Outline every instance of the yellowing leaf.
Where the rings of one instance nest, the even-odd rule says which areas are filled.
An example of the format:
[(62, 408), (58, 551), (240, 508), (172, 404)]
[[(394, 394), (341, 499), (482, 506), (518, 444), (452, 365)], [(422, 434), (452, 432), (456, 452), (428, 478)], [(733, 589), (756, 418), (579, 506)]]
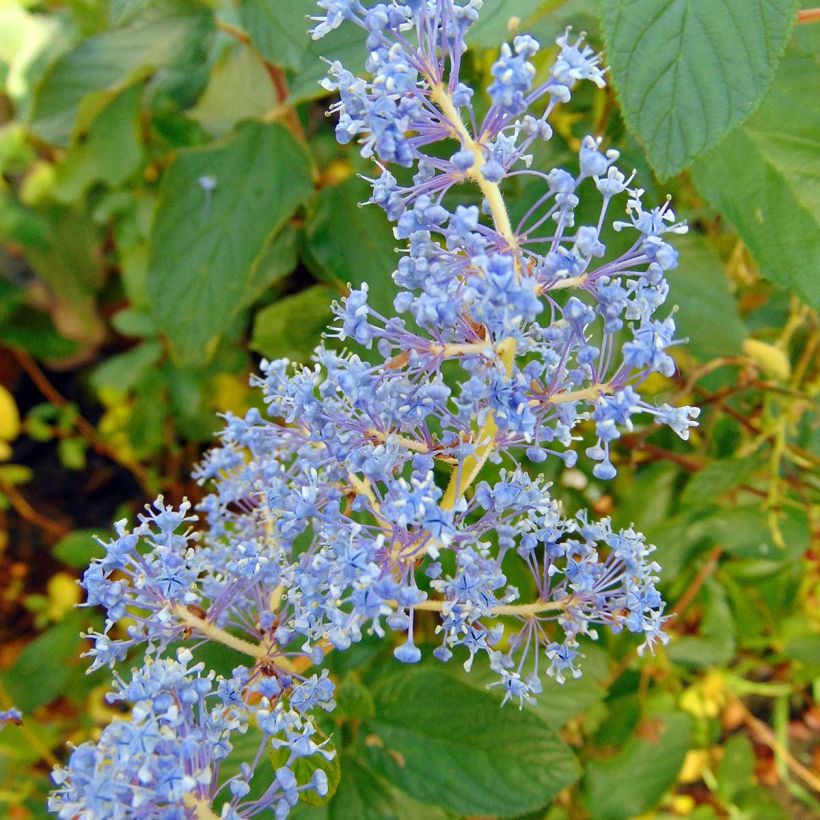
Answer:
[(755, 339), (750, 338), (743, 341), (743, 352), (768, 376), (784, 381), (789, 378), (791, 371), (790, 362), (784, 351), (779, 348)]
[(685, 691), (682, 695), (680, 701), (681, 707), (695, 717), (710, 718), (716, 717), (726, 702), (726, 679), (720, 672), (710, 672)]
[(227, 373), (220, 373), (213, 379), (213, 401), (214, 407), (219, 413), (232, 412), (237, 415), (244, 415), (249, 406), (248, 400), (250, 391), (247, 378), (243, 376), (237, 376)]
[(20, 417), (16, 402), (11, 393), (4, 387), (0, 384), (0, 439), (6, 442), (10, 442), (17, 438), (20, 432)]
[(47, 586), (48, 603), (47, 614), (50, 620), (54, 622), (59, 622), (80, 602), (81, 596), (80, 587), (72, 576), (65, 572), (58, 572), (49, 579)]
[(703, 773), (709, 763), (709, 755), (707, 750), (703, 749), (694, 749), (688, 751), (684, 760), (684, 764), (678, 777), (679, 782), (684, 783), (694, 783), (700, 780)]

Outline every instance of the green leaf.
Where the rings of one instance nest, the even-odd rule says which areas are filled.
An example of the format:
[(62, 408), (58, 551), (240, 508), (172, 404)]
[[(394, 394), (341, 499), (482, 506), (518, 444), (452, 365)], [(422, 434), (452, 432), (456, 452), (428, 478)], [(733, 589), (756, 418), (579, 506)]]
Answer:
[(737, 507), (720, 507), (715, 514), (698, 523), (701, 531), (729, 553), (742, 557), (781, 563), (799, 561), (802, 554), (810, 548), (809, 535), (810, 529), (806, 520), (799, 512), (789, 510), (780, 521), (780, 528), (786, 544), (786, 550), (776, 546), (772, 538), (765, 509), (757, 505)]
[[(327, 794), (322, 796), (312, 789), (305, 790), (300, 795), (300, 802), (306, 805), (316, 807), (323, 806), (330, 802), (337, 790), (342, 776), (340, 758), (337, 752), (329, 761), (322, 755), (317, 753), (307, 757), (301, 757), (289, 765), (299, 785), (303, 786), (310, 782), (314, 774), (318, 769), (322, 769), (327, 776), (328, 788)], [(268, 756), (274, 770), (289, 764), (290, 749), (286, 747), (269, 750)], [(312, 738), (313, 742), (322, 745), (325, 751), (336, 751), (332, 741), (318, 728)]]
[(675, 318), (679, 336), (688, 338), (687, 349), (701, 361), (724, 356), (739, 355), (742, 351), (742, 342), (749, 334), (739, 314), (737, 303), (729, 287), (729, 282), (720, 259), (706, 239), (696, 234), (690, 234), (674, 243), (680, 255), (680, 265), (670, 277), (672, 289), (671, 301), (679, 306)]
[(365, 34), (358, 26), (346, 23), (322, 39), (314, 41), (308, 37), (308, 47), (299, 66), (290, 76), (288, 101), (293, 105), (329, 94), (319, 83), (327, 76), (327, 64), (324, 60), (332, 61), (338, 60), (352, 71), (363, 68), (366, 57), (363, 47)]
[(243, 0), (240, 7), (241, 22), (254, 44), (269, 62), (291, 69), (298, 69), (311, 42), (308, 30), (311, 26), (308, 16), (317, 13), (319, 10), (315, 0), (289, 0), (285, 3), (275, 3), (270, 0)]
[(158, 208), (151, 236), (147, 287), (151, 309), (160, 330), (167, 335), (180, 361), (192, 364), (206, 362), (219, 335), (226, 331), (237, 312), (247, 305), (248, 290), (255, 278), (255, 266), (282, 228), (313, 190), (309, 155), (282, 125), (247, 123), (220, 142), (182, 151), (162, 178)]
[(84, 439), (79, 437), (61, 438), (57, 446), (59, 460), (62, 466), (69, 470), (84, 470), (87, 464), (87, 460), (88, 442)]
[(132, 307), (127, 307), (114, 314), (111, 318), (111, 324), (116, 331), (125, 336), (136, 338), (142, 338), (156, 335), (157, 330), (152, 316), (148, 313)]
[(332, 801), (321, 809), (308, 808), (299, 803), (293, 813), (294, 820), (418, 820), (444, 820), (447, 816), (442, 810), (433, 806), (419, 804), (372, 770), (362, 758), (360, 749), (344, 750), (340, 756), (341, 768), (341, 781)]
[(714, 502), (723, 493), (745, 482), (751, 475), (760, 463), (759, 459), (755, 457), (746, 458), (727, 458), (714, 462), (693, 475), (686, 487), (682, 499), (684, 504), (693, 507)]
[(4, 463), (0, 465), (0, 481), (8, 485), (16, 485), (30, 482), (34, 476), (33, 470), (29, 467), (24, 465)]
[(383, 680), (374, 693), (376, 716), (362, 725), (370, 766), (415, 799), (463, 814), (513, 815), (539, 809), (579, 776), (579, 768), (570, 750), (542, 720), (513, 708), (500, 709), (497, 698), (457, 681), (443, 671), (407, 670)]
[(60, 540), (53, 548), (52, 553), (57, 559), (68, 566), (80, 569), (87, 568), (92, 559), (100, 557), (104, 554), (104, 549), (97, 539), (111, 536), (105, 530), (85, 529), (74, 531)]
[(665, 792), (675, 781), (690, 745), (692, 722), (688, 715), (678, 712), (662, 712), (651, 715), (640, 736), (632, 737), (616, 756), (605, 760), (592, 760), (588, 763), (584, 783), (586, 803), (595, 817), (620, 820), (642, 814), (656, 804)]
[(56, 215), (51, 227), (48, 249), (31, 248), (28, 253), (28, 260), (56, 294), (77, 306), (94, 295), (103, 283), (105, 275), (98, 246), (99, 238), (98, 231), (84, 211), (79, 207), (69, 210), (62, 210)]
[(680, 171), (719, 141), (753, 112), (772, 80), (796, 12), (794, 0), (727, 0), (713, 4), (698, 0), (601, 0), (602, 25), (607, 46), (608, 60), (627, 125), (641, 140), (657, 173), (664, 179)]
[(53, 700), (60, 695), (66, 682), (70, 677), (73, 666), (82, 662), (78, 660), (81, 650), (80, 619), (76, 612), (71, 614), (61, 623), (49, 629), (26, 646), (11, 668), (2, 677), (9, 695), (16, 706), (26, 713)]
[(354, 675), (348, 674), (341, 680), (336, 689), (335, 699), (337, 703), (337, 714), (347, 719), (363, 719), (372, 718), (375, 714), (375, 707), (372, 696), (368, 688), (358, 681)]
[(295, 270), (299, 261), (298, 254), (300, 238), (300, 231), (292, 224), (286, 224), (254, 263), (243, 300), (245, 305), (250, 305), (257, 301), (273, 284)]
[(577, 29), (587, 31), (590, 37), (597, 39), (600, 26), (598, 15), (598, 0), (548, 0), (530, 20), (522, 27), (522, 31), (531, 34), (544, 46), (550, 45), (565, 31), (567, 26), (571, 25)]
[(68, 144), (75, 130), (83, 130), (111, 97), (157, 69), (174, 64), (203, 43), (212, 26), (212, 17), (207, 7), (192, 0), (165, 0), (146, 7), (143, 13), (130, 20), (127, 25), (107, 31), (86, 40), (54, 62), (49, 68), (36, 91), (30, 115), (30, 124), (35, 133), (45, 141), (60, 145)]
[[(552, 678), (542, 675), (543, 692), (539, 695), (535, 704), (525, 704), (522, 711), (526, 715), (535, 715), (556, 731), (561, 729), (566, 723), (603, 699), (607, 693), (601, 684), (609, 673), (607, 654), (603, 649), (586, 641), (581, 649), (584, 656), (581, 678), (568, 678), (564, 684), (559, 684)], [(489, 664), (482, 658), (476, 658), (470, 673), (465, 671), (460, 663), (448, 663), (443, 668), (436, 666), (436, 671), (445, 671), (460, 682), (496, 699), (500, 703), (506, 692), (500, 687), (486, 688), (498, 679), (498, 675), (490, 669)]]
[(815, 47), (802, 49), (794, 46), (788, 53), (772, 88), (758, 112), (723, 143), (698, 161), (693, 168), (693, 180), (704, 197), (730, 220), (759, 264), (762, 275), (778, 286), (795, 290), (815, 306), (820, 306), (820, 242), (815, 241), (820, 229), (820, 156), (816, 148), (820, 127), (820, 109), (805, 103), (815, 97), (820, 78)]
[(718, 792), (722, 800), (726, 803), (731, 803), (737, 793), (751, 787), (755, 764), (755, 753), (751, 742), (745, 733), (741, 732), (731, 736), (724, 746), (723, 754), (717, 774)]
[(398, 291), (391, 277), (398, 264), (397, 244), (391, 226), (382, 210), (373, 205), (362, 205), (371, 195), (370, 186), (358, 177), (350, 177), (339, 185), (325, 188), (320, 193), (315, 210), (306, 228), (307, 248), (312, 258), (319, 266), (319, 273), (344, 288), (349, 284), (356, 288), (366, 281), (369, 286), (369, 303), (384, 315), (392, 315), (394, 297)]
[(49, 227), (47, 219), (25, 207), (10, 192), (0, 188), (0, 239), (14, 242), (21, 245), (42, 250), (48, 248), (48, 239)]
[(342, 780), (329, 812), (330, 817), (342, 819), (347, 818), (361, 818), (361, 820), (383, 820), (383, 818), (397, 818), (398, 814), (389, 795), (383, 793), (378, 780), (374, 780), (372, 774), (352, 754), (344, 754), (342, 758)]
[(24, 308), (0, 326), (0, 341), (9, 346), (21, 348), (41, 359), (58, 359), (70, 356), (76, 352), (78, 347), (77, 343), (62, 336), (55, 330), (48, 316), (28, 308)]
[(786, 645), (783, 650), (784, 655), (790, 659), (807, 665), (820, 666), (820, 634), (809, 634), (799, 636), (789, 641)]
[(212, 69), (206, 89), (194, 108), (187, 113), (196, 120), (210, 133), (217, 136), (227, 133), (239, 122), (246, 119), (261, 119), (278, 104), (274, 89), (263, 63), (252, 49), (235, 41), (231, 41)]
[(265, 308), (258, 313), (254, 323), (251, 346), (254, 350), (269, 358), (287, 357), (292, 360), (303, 362), (308, 360), (332, 318), (330, 307), (332, 293), (327, 287), (316, 285), (294, 295), (283, 298)]
[(700, 623), (698, 635), (686, 635), (675, 640), (667, 650), (669, 657), (678, 664), (700, 668), (728, 664), (735, 652), (736, 644), (736, 627), (724, 588), (710, 578), (704, 585), (703, 591), (700, 597), (704, 602), (704, 612)]
[(91, 381), (96, 390), (107, 389), (115, 390), (120, 393), (125, 393), (134, 388), (143, 376), (157, 364), (163, 353), (163, 347), (160, 341), (155, 339), (149, 339), (125, 352), (107, 360), (92, 371)]
[[(514, 34), (524, 31), (529, 31), (528, 26), (519, 24), (524, 22), (543, 6), (551, 6), (555, 4), (544, 0), (494, 0), (494, 2), (485, 4), (478, 20), (470, 29), (467, 36), (469, 45), (493, 48), (498, 48), (503, 43), (511, 39)], [(520, 25), (509, 25), (516, 22)]]
[(81, 198), (89, 186), (99, 181), (113, 187), (120, 185), (137, 170), (142, 159), (142, 147), (140, 121), (142, 86), (133, 86), (111, 100), (93, 122), (84, 138), (72, 146), (65, 158), (57, 167), (53, 194), (59, 201), (70, 202)]
[(789, 820), (795, 816), (786, 813), (772, 792), (760, 786), (756, 786), (739, 793), (736, 797), (736, 805), (743, 820)]

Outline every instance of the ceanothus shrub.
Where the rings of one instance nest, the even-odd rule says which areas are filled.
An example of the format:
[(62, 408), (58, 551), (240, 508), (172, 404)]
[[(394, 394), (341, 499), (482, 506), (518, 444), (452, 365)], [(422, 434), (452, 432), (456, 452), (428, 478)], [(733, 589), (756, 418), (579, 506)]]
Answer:
[[(569, 32), (558, 39), (559, 54), (547, 77), (536, 84), (536, 40), (525, 34), (502, 46), (487, 93), (491, 104), (481, 118), (459, 73), (481, 0), (395, 0), (368, 8), (358, 0), (320, 0), (312, 36), (319, 38), (342, 24), (362, 27), (365, 70), (332, 62), (324, 86), (339, 95), (332, 107), (339, 142), (356, 141), (374, 166), (370, 202), (384, 209), (404, 247), (395, 274), (395, 315), (383, 316), (370, 305), (365, 284), (335, 306), (337, 321), (309, 366), (266, 360), (256, 381), (268, 411), (228, 417), (219, 442), (194, 473), (211, 490), (199, 506), (171, 509), (159, 498), (130, 531), (124, 525), (83, 577), (88, 604), (106, 610), (104, 632), (91, 634), (91, 669), (120, 663), (137, 647), (145, 650), (145, 664), (127, 679), (116, 678), (110, 700), (132, 705), (129, 715), (104, 729), (98, 741), (74, 748), (66, 767), (57, 769), (50, 809), (63, 818), (141, 817), (214, 818), (218, 800), (223, 818), (250, 818), (266, 811), (285, 818), (304, 790), (328, 791), (323, 769), (301, 784), (293, 770), (299, 758), (334, 755), (316, 727), (315, 712), (334, 709), (334, 685), (326, 670), (316, 671), (326, 652), (344, 651), (370, 632), (394, 642), (397, 662), (419, 662), (413, 626), (421, 611), (438, 617), (436, 658), (470, 667), (476, 655), (485, 654), (507, 699), (519, 705), (538, 697), (544, 677), (579, 676), (584, 663), (578, 638), (596, 639), (600, 628), (637, 633), (644, 649), (665, 638), (653, 548), (633, 529), (615, 530), (609, 520), (565, 514), (536, 466), (551, 458), (575, 465), (580, 424), (593, 429), (595, 442), (583, 452), (600, 480), (615, 476), (609, 447), (642, 414), (686, 437), (698, 411), (643, 401), (639, 387), (651, 373), (672, 374), (675, 333), (665, 275), (678, 261), (667, 235), (685, 232), (667, 203), (646, 209), (639, 189), (617, 165), (618, 153), (586, 136), (573, 168), (531, 168), (531, 148), (551, 138), (550, 114), (581, 83), (605, 84), (599, 55)], [(228, 679), (209, 671), (180, 643), (220, 642), (248, 656)], [(542, 192), (520, 221), (512, 222), (502, 196), (507, 179), (529, 176)], [(259, 745), (233, 777), (220, 777), (220, 766), (249, 725), (259, 732)], [(624, 255), (608, 259), (601, 232), (611, 216), (634, 240)], [(273, 748), (281, 761), (262, 795), (250, 797), (252, 772)], [(533, 598), (524, 600), (504, 570), (518, 561), (532, 577)], [(583, 225), (575, 215), (584, 182), (600, 206), (597, 218)]]

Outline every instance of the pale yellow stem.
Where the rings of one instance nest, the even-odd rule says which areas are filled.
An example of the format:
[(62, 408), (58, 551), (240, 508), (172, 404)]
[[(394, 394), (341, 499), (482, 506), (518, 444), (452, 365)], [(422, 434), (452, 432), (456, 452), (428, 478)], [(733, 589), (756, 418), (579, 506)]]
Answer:
[[(517, 616), (526, 618), (534, 616), (544, 612), (555, 611), (564, 609), (568, 606), (571, 599), (560, 602), (550, 602), (538, 601), (528, 604), (522, 604), (500, 605), (492, 608), (492, 616)], [(439, 612), (443, 611), (444, 606), (449, 602), (429, 599), (413, 606), (414, 609), (428, 611)]]
[(577, 287), (581, 287), (588, 279), (588, 274), (583, 274), (578, 276), (555, 281), (550, 283), (547, 285), (542, 285), (539, 289), (539, 293), (544, 294), (556, 290)]
[[(609, 384), (599, 384), (580, 390), (557, 393), (545, 400), (548, 404), (561, 404), (587, 400), (594, 400), (602, 395), (610, 392), (612, 388)], [(537, 400), (532, 400), (530, 404), (537, 404), (542, 403)]]
[(182, 605), (176, 605), (172, 610), (175, 617), (181, 622), (205, 637), (251, 657), (269, 662), (290, 673), (294, 672), (294, 666), (287, 658), (277, 655), (271, 655), (267, 649), (261, 645), (242, 639), (206, 620), (198, 616)]
[(462, 343), (460, 344), (454, 343), (442, 345), (432, 345), (429, 350), (435, 354), (442, 354), (446, 356), (455, 356), (484, 353), (492, 349), (490, 342), (481, 342), (479, 343)]
[[(481, 171), (485, 161), (484, 148), (468, 131), (445, 85), (435, 83), (431, 88), (431, 99), (440, 109), (465, 149), (473, 153), (475, 162), (465, 176), (476, 183), (487, 201), (496, 230), (506, 241), (510, 249), (517, 250), (518, 240), (514, 233), (499, 185), (486, 179)], [(463, 463), (454, 468), (441, 505), (444, 510), (452, 509), (477, 476), (495, 447), (495, 439), (498, 429), (494, 414), (490, 413), (484, 425), (476, 437), (476, 452), (465, 458)], [(512, 374), (516, 348), (515, 339), (507, 338), (497, 347), (497, 353), (504, 364), (509, 379)]]
[(408, 438), (397, 434), (386, 434), (374, 428), (371, 428), (366, 431), (366, 435), (370, 438), (383, 442), (390, 438), (403, 448), (416, 452), (430, 455), (431, 451), (427, 443)]
[(455, 134), (465, 148), (473, 153), (475, 160), (474, 165), (467, 173), (467, 177), (477, 183), (487, 202), (497, 231), (508, 243), (511, 248), (517, 247), (517, 239), (512, 229), (508, 213), (498, 184), (486, 180), (481, 170), (485, 160), (483, 146), (473, 138), (467, 129), (445, 85), (436, 83), (431, 89), (431, 99), (440, 109), (451, 126)]
[[(495, 437), (499, 428), (491, 411), (484, 425), (475, 437), (476, 447), (475, 452), (467, 456), (461, 465), (456, 466), (453, 470), (441, 504), (442, 509), (446, 510), (453, 509), (460, 498), (471, 485), (483, 467), (495, 447)], [(503, 363), (508, 378), (512, 376), (516, 346), (515, 340), (510, 337), (501, 342), (497, 349), (499, 357)]]
[[(415, 452), (430, 455), (446, 463), (455, 463), (455, 459), (430, 448), (426, 443), (395, 434), (389, 434), (389, 437), (397, 444), (403, 448)], [(366, 430), (366, 435), (370, 438), (382, 442), (387, 442), (388, 435), (373, 428)], [(358, 483), (353, 486), (358, 490)]]
[(219, 815), (216, 814), (209, 803), (194, 796), (189, 793), (184, 795), (183, 799), (186, 807), (194, 811), (197, 820), (219, 820)]

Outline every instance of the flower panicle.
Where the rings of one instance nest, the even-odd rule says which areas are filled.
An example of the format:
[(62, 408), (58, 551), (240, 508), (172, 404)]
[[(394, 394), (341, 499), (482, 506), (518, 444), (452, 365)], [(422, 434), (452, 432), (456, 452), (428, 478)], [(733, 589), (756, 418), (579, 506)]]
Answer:
[[(265, 810), (284, 818), (305, 790), (328, 791), (321, 765), (309, 781), (299, 782), (295, 760), (332, 756), (311, 713), (334, 708), (333, 685), (326, 671), (307, 675), (328, 651), (345, 650), (368, 634), (397, 633), (394, 654), (401, 663), (420, 661), (414, 626), (420, 618), (435, 618), (439, 661), (458, 660), (469, 670), (480, 656), (495, 673), (505, 702), (533, 702), (548, 677), (560, 682), (581, 674), (584, 644), (604, 629), (636, 633), (646, 649), (666, 640), (654, 548), (637, 531), (565, 512), (538, 471), (551, 459), (573, 468), (584, 429), (592, 431), (592, 442), (583, 452), (601, 481), (615, 477), (611, 445), (641, 419), (667, 425), (684, 439), (696, 422), (698, 409), (653, 404), (639, 390), (650, 374), (674, 375), (675, 328), (666, 275), (679, 261), (671, 239), (686, 230), (668, 203), (649, 208), (615, 151), (588, 135), (569, 168), (534, 168), (540, 144), (551, 139), (550, 115), (583, 82), (606, 83), (599, 54), (569, 30), (557, 40), (558, 54), (550, 69), (535, 64), (541, 45), (525, 33), (500, 49), (482, 111), (461, 75), (467, 37), (482, 0), (393, 0), (368, 7), (358, 0), (320, 0), (312, 34), (318, 40), (343, 24), (361, 26), (366, 47), (363, 71), (331, 61), (324, 87), (338, 95), (331, 109), (340, 143), (356, 142), (375, 167), (369, 203), (384, 210), (404, 248), (393, 276), (397, 291), (391, 316), (374, 309), (367, 284), (352, 290), (334, 307), (335, 323), (308, 365), (266, 360), (254, 380), (267, 410), (227, 416), (220, 440), (193, 473), (210, 491), (199, 505), (171, 509), (159, 498), (130, 531), (123, 524), (83, 577), (88, 603), (106, 610), (105, 628), (90, 634), (92, 668), (118, 665), (133, 648), (144, 647), (147, 663), (126, 682), (118, 678), (112, 699), (132, 705), (131, 716), (105, 729), (98, 743), (79, 745), (57, 777), (50, 807), (62, 817), (124, 816), (149, 809), (170, 817), (251, 817)], [(222, 643), (246, 657), (229, 678), (209, 674), (186, 647), (172, 661), (165, 656), (178, 643)], [(231, 778), (220, 775), (238, 734), (257, 733), (259, 750)], [(507, 576), (514, 561), (524, 567), (528, 589), (513, 587)], [(275, 769), (261, 765), (272, 749), (283, 762)], [(514, 188), (518, 205), (512, 214), (503, 195)]]

